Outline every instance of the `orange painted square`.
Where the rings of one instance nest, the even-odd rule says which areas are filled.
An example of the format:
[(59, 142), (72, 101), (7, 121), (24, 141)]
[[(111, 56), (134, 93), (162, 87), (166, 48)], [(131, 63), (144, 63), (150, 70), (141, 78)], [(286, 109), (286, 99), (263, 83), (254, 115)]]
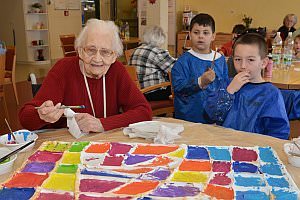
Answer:
[(20, 188), (24, 187), (25, 188), (29, 188), (34, 187), (41, 186), (43, 182), (47, 177), (48, 179), (48, 174), (43, 175), (32, 173), (16, 173), (9, 181), (4, 184), (5, 187), (12, 188), (12, 187), (16, 188)]
[(90, 153), (106, 153), (110, 148), (110, 144), (108, 141), (107, 143), (95, 144), (91, 144), (85, 151), (85, 152)]
[(141, 194), (149, 191), (154, 189), (158, 186), (159, 182), (157, 181), (151, 181), (146, 180), (138, 182), (133, 182), (126, 185), (122, 187), (118, 190), (113, 193), (117, 194), (134, 195)]
[(204, 193), (212, 197), (214, 197), (218, 199), (224, 199), (229, 200), (234, 199), (234, 192), (232, 188), (228, 188), (215, 185), (208, 184), (205, 190), (204, 189)]
[(201, 161), (187, 160), (183, 160), (179, 167), (179, 170), (182, 171), (211, 171), (211, 163), (208, 161)]
[(157, 155), (169, 153), (174, 151), (178, 149), (180, 147), (178, 146), (167, 146), (151, 145), (138, 145), (133, 154), (148, 154)]

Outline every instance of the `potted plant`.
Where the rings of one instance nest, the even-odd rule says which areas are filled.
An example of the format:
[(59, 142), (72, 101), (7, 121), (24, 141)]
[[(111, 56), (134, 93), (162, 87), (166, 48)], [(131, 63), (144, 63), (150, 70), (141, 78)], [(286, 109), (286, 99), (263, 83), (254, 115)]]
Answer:
[(32, 11), (36, 13), (37, 13), (41, 12), (42, 6), (42, 4), (40, 3), (35, 3), (31, 5)]
[(252, 17), (248, 16), (244, 14), (242, 21), (243, 21), (247, 29), (248, 28), (249, 28), (252, 22)]

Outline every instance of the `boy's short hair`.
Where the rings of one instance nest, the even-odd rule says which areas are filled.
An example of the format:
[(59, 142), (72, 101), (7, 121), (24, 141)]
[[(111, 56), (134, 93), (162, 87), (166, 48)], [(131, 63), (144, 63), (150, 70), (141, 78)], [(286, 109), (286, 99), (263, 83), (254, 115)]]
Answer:
[(254, 33), (248, 33), (243, 35), (238, 38), (237, 39), (234, 44), (233, 49), (233, 57), (235, 53), (235, 50), (236, 46), (240, 44), (253, 45), (257, 45), (259, 49), (259, 54), (261, 58), (263, 58), (267, 57), (268, 52), (267, 45), (265, 40), (260, 34)]
[(236, 24), (233, 28), (232, 33), (234, 33), (238, 35), (240, 35), (244, 33), (246, 29), (246, 26), (242, 24)]
[(300, 39), (300, 34), (299, 34), (295, 36), (294, 39), (294, 40), (299, 39)]
[(201, 13), (197, 15), (192, 18), (190, 26), (190, 32), (195, 24), (201, 25), (207, 27), (205, 26), (210, 26), (212, 30), (213, 34), (215, 31), (215, 22), (213, 18), (213, 17), (208, 14), (202, 13)]

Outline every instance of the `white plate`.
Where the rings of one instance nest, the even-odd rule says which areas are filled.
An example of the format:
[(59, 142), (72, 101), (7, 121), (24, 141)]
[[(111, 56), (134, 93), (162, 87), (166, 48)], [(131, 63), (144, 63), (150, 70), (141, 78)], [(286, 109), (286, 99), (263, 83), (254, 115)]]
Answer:
[[(10, 172), (12, 170), (15, 159), (16, 161), (17, 155), (12, 155), (14, 156), (11, 156), (9, 161), (2, 164), (0, 164), (0, 175)], [(1, 147), (0, 150), (0, 158), (1, 158), (6, 155), (10, 153), (12, 151), (10, 150), (9, 149), (5, 147)]]

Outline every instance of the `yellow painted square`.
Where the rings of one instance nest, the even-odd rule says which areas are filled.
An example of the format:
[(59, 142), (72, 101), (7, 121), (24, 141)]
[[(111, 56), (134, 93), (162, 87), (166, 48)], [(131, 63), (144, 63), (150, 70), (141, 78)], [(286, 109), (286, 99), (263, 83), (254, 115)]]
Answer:
[(174, 152), (169, 153), (168, 156), (174, 157), (183, 158), (185, 154), (185, 150), (184, 149), (180, 149)]
[(79, 164), (81, 162), (80, 159), (80, 152), (64, 152), (63, 157), (61, 163), (66, 164)]
[(190, 171), (178, 171), (174, 173), (172, 178), (171, 181), (178, 182), (182, 182), (199, 183), (207, 183), (208, 177), (208, 175), (203, 173)]
[(58, 173), (54, 173), (50, 175), (50, 176), (42, 186), (42, 187), (46, 189), (57, 190), (70, 191), (74, 191), (75, 187), (76, 174), (66, 174)]

